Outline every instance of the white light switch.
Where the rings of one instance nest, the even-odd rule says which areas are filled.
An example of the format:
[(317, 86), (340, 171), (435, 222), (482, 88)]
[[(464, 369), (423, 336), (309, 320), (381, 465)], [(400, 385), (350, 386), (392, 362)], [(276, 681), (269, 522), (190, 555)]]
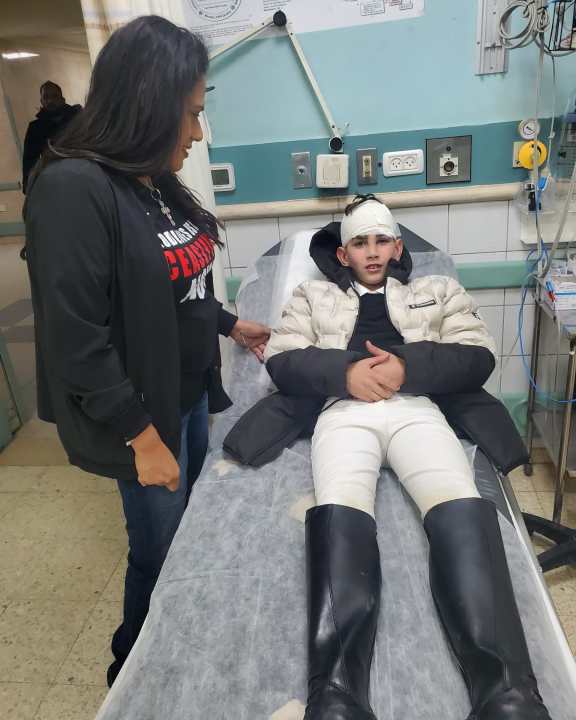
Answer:
[(318, 188), (347, 188), (349, 183), (349, 156), (345, 154), (329, 155), (331, 154), (321, 154), (317, 156), (316, 173), (316, 184)]

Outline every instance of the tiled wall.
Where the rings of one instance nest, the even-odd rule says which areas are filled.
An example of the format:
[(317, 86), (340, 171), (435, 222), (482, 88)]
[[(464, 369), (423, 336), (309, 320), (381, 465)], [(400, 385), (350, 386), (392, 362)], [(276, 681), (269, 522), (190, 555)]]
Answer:
[[(456, 264), (525, 259), (529, 251), (520, 243), (520, 225), (517, 211), (512, 202), (494, 202), (401, 209), (394, 211), (397, 220), (439, 248), (450, 253)], [(499, 356), (497, 366), (486, 386), (492, 393), (507, 396), (524, 395), (528, 390), (528, 381), (521, 356), (520, 345), (516, 340), (521, 294), (519, 289), (477, 290), (472, 293), (481, 309), (481, 313), (496, 341)], [(225, 263), (228, 276), (242, 277), (257, 258), (280, 240), (298, 230), (320, 227), (334, 219), (331, 214), (314, 216), (230, 221), (226, 223), (226, 250)], [(534, 315), (534, 307), (529, 293), (524, 311), (524, 326), (523, 341), (526, 354), (530, 353)], [(557, 340), (549, 338), (550, 347), (557, 347)], [(546, 373), (555, 373), (556, 369), (549, 366)]]

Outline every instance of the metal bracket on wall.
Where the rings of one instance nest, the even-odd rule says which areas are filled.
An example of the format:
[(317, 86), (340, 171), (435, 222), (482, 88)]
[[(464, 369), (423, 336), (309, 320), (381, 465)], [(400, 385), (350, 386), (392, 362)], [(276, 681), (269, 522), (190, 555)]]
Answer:
[(504, 73), (508, 71), (508, 51), (503, 45), (499, 30), (501, 16), (509, 4), (509, 0), (478, 0), (477, 28), (476, 33), (477, 66), (476, 75)]

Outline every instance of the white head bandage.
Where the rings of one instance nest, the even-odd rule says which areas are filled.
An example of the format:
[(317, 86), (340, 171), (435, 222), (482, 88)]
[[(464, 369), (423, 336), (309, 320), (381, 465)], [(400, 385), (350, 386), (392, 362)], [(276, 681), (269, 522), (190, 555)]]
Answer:
[(359, 205), (343, 218), (340, 229), (342, 246), (346, 246), (349, 241), (356, 237), (373, 234), (378, 235), (383, 235), (392, 238), (399, 238), (401, 235), (398, 225), (387, 206), (375, 200), (367, 200)]

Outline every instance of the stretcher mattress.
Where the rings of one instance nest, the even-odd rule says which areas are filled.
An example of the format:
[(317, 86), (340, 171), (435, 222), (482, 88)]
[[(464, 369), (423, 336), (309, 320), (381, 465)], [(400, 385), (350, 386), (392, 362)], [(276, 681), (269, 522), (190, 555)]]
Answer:
[[(211, 448), (153, 595), (149, 614), (137, 643), (96, 718), (101, 720), (302, 720), (306, 697), (306, 599), (304, 565), (304, 515), (313, 502), (309, 442), (301, 439), (274, 462), (258, 470), (240, 466), (222, 454), (222, 440), (238, 418), (271, 388), (269, 378), (252, 356), (235, 348), (232, 354), (229, 390), (235, 404), (229, 411), (217, 417), (211, 431)], [(380, 618), (371, 676), (371, 701), (378, 720), (465, 720), (470, 709), (467, 692), (440, 625), (429, 590), (427, 543), (418, 512), (389, 469), (383, 471), (379, 482), (376, 511), (383, 580)], [(480, 452), (467, 445), (480, 493), (496, 502), (516, 594), (541, 691), (554, 720), (574, 720), (576, 688), (574, 663), (530, 549), (510, 489)], [(311, 233), (299, 233), (260, 259), (240, 290), (238, 302), (240, 316), (269, 323), (277, 321), (279, 310), (294, 285), (315, 273), (306, 256)], [(413, 254), (416, 274), (455, 274), (451, 259), (418, 237), (405, 232), (404, 237)]]

